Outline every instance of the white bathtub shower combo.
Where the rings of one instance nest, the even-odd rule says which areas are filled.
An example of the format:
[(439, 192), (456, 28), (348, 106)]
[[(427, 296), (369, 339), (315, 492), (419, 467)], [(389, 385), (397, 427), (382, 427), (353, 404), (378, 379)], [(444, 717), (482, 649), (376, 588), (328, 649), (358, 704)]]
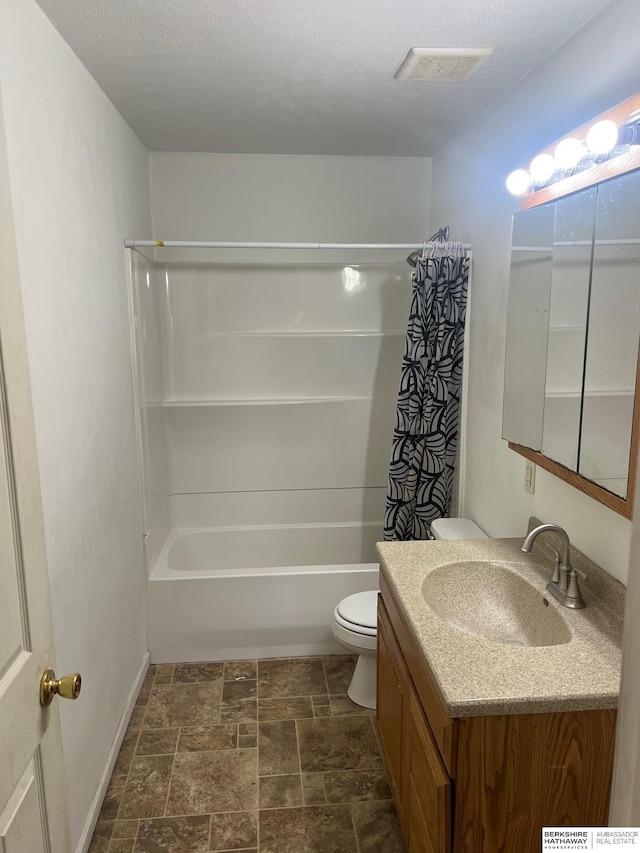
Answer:
[(334, 606), (349, 594), (377, 588), (378, 566), (374, 542), (380, 541), (396, 400), (410, 296), (410, 269), (405, 262), (406, 250), (317, 251), (235, 252), (233, 258), (204, 250), (157, 249), (131, 252), (132, 284), (145, 515), (145, 549), (148, 571), (148, 614), (151, 660), (169, 662), (336, 653), (345, 653), (332, 634)]

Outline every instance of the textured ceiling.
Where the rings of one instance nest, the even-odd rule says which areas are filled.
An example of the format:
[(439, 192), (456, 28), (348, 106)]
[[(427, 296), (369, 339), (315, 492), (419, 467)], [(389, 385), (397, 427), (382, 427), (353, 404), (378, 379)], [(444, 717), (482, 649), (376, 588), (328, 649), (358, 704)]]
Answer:
[[(38, 0), (40, 5), (143, 142), (151, 150), (217, 152), (378, 155), (434, 155), (462, 126), (489, 106), (607, 4), (607, 0), (323, 0)], [(466, 82), (398, 82), (392, 77), (411, 46), (430, 47), (494, 47), (494, 52)]]

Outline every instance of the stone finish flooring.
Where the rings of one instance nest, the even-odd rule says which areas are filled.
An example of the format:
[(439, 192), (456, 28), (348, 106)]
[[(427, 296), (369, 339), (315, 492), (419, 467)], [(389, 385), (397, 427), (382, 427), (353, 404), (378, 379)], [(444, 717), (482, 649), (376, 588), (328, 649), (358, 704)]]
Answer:
[(143, 684), (107, 792), (88, 853), (204, 853), (208, 851), (235, 851), (239, 853), (406, 853), (377, 737), (374, 714), (352, 703), (346, 694), (355, 663), (352, 655), (151, 666)]

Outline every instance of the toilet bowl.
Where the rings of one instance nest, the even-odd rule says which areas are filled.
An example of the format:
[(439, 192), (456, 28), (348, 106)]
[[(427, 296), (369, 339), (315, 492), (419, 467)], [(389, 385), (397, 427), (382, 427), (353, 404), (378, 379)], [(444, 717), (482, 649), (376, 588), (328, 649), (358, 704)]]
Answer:
[(371, 590), (350, 595), (340, 601), (334, 610), (332, 627), (334, 638), (349, 651), (359, 655), (347, 694), (353, 702), (365, 708), (376, 709), (376, 663), (377, 641), (377, 590)]
[[(340, 601), (334, 610), (332, 628), (334, 638), (349, 651), (359, 656), (347, 693), (352, 702), (369, 709), (376, 709), (376, 664), (377, 642), (377, 589), (349, 595)], [(435, 540), (447, 540), (487, 538), (486, 534), (473, 522), (468, 519), (456, 518), (443, 518), (433, 522), (430, 529)]]

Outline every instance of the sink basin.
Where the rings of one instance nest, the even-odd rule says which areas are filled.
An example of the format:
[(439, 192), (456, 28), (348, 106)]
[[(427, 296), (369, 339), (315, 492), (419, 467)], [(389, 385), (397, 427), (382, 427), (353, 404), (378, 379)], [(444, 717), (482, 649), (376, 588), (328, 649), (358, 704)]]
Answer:
[(502, 644), (540, 647), (564, 644), (571, 640), (571, 634), (565, 621), (555, 607), (545, 604), (544, 594), (506, 565), (487, 561), (470, 561), (442, 565), (433, 570), (425, 579), (422, 586), (422, 593), (427, 604), (438, 617), (460, 631), (472, 636)]

